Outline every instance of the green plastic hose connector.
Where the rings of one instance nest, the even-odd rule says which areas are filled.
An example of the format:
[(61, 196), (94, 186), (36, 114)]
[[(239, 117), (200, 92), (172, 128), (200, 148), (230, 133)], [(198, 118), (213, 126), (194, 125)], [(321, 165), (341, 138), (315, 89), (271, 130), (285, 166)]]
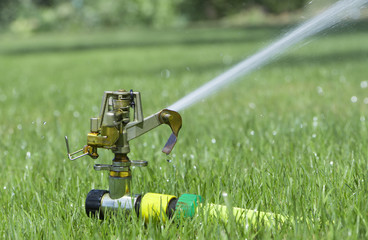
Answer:
[(175, 212), (176, 212), (176, 216), (179, 220), (181, 217), (188, 218), (192, 218), (195, 216), (196, 210), (199, 204), (203, 202), (203, 198), (199, 195), (191, 194), (182, 194), (179, 198), (177, 202)]

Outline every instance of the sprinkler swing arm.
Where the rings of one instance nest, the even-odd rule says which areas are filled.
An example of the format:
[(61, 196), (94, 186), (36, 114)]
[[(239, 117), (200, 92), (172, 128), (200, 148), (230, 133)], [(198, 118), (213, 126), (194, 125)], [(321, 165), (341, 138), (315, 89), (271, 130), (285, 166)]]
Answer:
[[(102, 219), (107, 211), (112, 212), (121, 210), (128, 211), (134, 211), (147, 222), (152, 219), (165, 221), (173, 217), (176, 211), (176, 218), (192, 218), (200, 208), (205, 209), (211, 217), (227, 221), (229, 212), (226, 206), (211, 204), (203, 205), (201, 195), (183, 194), (178, 198), (172, 195), (149, 193), (142, 195), (132, 193), (131, 188), (132, 176), (130, 166), (136, 166), (143, 167), (148, 165), (148, 161), (131, 161), (127, 156), (130, 151), (129, 141), (136, 138), (162, 124), (170, 125), (172, 132), (162, 151), (166, 154), (170, 153), (175, 145), (182, 123), (181, 115), (173, 110), (164, 109), (143, 119), (141, 100), (139, 92), (121, 90), (117, 91), (106, 91), (103, 97), (99, 117), (90, 119), (90, 131), (87, 135), (87, 145), (74, 152), (70, 152), (69, 141), (65, 136), (68, 158), (73, 161), (87, 155), (96, 160), (99, 156), (97, 152), (98, 148), (111, 150), (115, 155), (111, 165), (105, 164), (94, 164), (95, 171), (109, 171), (109, 190), (92, 190), (88, 193), (85, 204), (87, 216), (97, 216)], [(254, 222), (261, 216), (266, 223), (271, 224), (275, 219), (284, 220), (283, 216), (271, 213), (258, 212), (241, 208), (233, 208), (232, 212), (237, 222), (248, 221)], [(129, 110), (133, 108), (133, 114)]]

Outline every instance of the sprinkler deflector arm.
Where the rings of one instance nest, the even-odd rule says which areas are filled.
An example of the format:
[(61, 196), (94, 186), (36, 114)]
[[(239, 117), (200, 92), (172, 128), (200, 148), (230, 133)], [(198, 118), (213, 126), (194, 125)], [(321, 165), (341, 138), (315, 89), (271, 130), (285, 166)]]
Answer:
[(177, 112), (165, 109), (159, 112), (148, 117), (144, 119), (144, 121), (136, 123), (129, 123), (127, 126), (127, 140), (129, 141), (134, 139), (162, 124), (166, 124), (170, 126), (172, 132), (169, 138), (162, 151), (167, 154), (171, 152), (177, 140), (178, 134), (180, 130), (182, 125), (182, 121), (181, 116)]

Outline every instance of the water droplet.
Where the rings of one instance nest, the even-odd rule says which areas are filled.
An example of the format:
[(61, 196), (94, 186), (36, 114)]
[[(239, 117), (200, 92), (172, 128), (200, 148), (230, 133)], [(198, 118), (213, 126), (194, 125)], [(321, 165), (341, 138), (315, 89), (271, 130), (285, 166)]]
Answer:
[(252, 102), (247, 105), (252, 109), (255, 109), (256, 108), (256, 104)]
[(78, 111), (74, 111), (73, 115), (75, 118), (79, 118), (80, 114)]
[(318, 118), (319, 117), (315, 116), (313, 118), (313, 124), (312, 122), (313, 127), (317, 127), (318, 125)]
[(163, 90), (161, 93), (162, 98), (163, 97), (165, 97), (169, 96), (169, 94), (167, 90)]
[(162, 71), (161, 72), (161, 77), (168, 79), (170, 76), (171, 75), (170, 70), (166, 69)]
[(354, 103), (356, 103), (358, 99), (356, 96), (352, 96), (351, 98), (351, 102)]
[(368, 82), (366, 81), (362, 81), (360, 84), (361, 88), (367, 88), (368, 86)]
[(59, 117), (60, 116), (60, 112), (57, 110), (56, 109), (53, 113), (53, 114), (55, 117)]
[(2, 94), (0, 96), (0, 102), (5, 102), (7, 100), (7, 96)]
[(233, 58), (229, 55), (224, 55), (222, 60), (225, 65), (229, 65), (233, 62)]
[(94, 112), (98, 112), (99, 111), (99, 107), (95, 105), (92, 106), (92, 111)]
[(21, 149), (24, 150), (27, 146), (27, 142), (22, 142), (21, 145)]
[(213, 137), (211, 141), (214, 145), (216, 143), (216, 139), (214, 138)]
[(319, 95), (323, 95), (324, 92), (323, 91), (322, 87), (318, 86), (317, 89), (317, 91)]

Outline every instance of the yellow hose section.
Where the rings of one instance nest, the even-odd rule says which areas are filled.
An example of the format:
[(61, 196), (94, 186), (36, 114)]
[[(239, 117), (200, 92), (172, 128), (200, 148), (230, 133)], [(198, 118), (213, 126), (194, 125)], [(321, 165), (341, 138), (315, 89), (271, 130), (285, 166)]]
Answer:
[(174, 198), (176, 198), (176, 196), (163, 194), (152, 193), (148, 193), (143, 196), (143, 197), (141, 201), (140, 212), (146, 223), (148, 223), (149, 219), (159, 220), (160, 219), (164, 222), (166, 221), (167, 217), (166, 212), (168, 205), (169, 202)]
[[(250, 225), (254, 225), (258, 223), (263, 223), (268, 226), (272, 226), (277, 224), (281, 224), (286, 222), (286, 218), (282, 215), (268, 212), (260, 212), (262, 211), (244, 209), (244, 208), (233, 207), (232, 213), (234, 217), (234, 220), (238, 223), (245, 223)], [(198, 208), (203, 207), (205, 213), (208, 213), (211, 218), (221, 219), (225, 222), (227, 222), (229, 218), (228, 216), (229, 212), (227, 206), (220, 205), (214, 204), (209, 204), (205, 205), (200, 205)]]

